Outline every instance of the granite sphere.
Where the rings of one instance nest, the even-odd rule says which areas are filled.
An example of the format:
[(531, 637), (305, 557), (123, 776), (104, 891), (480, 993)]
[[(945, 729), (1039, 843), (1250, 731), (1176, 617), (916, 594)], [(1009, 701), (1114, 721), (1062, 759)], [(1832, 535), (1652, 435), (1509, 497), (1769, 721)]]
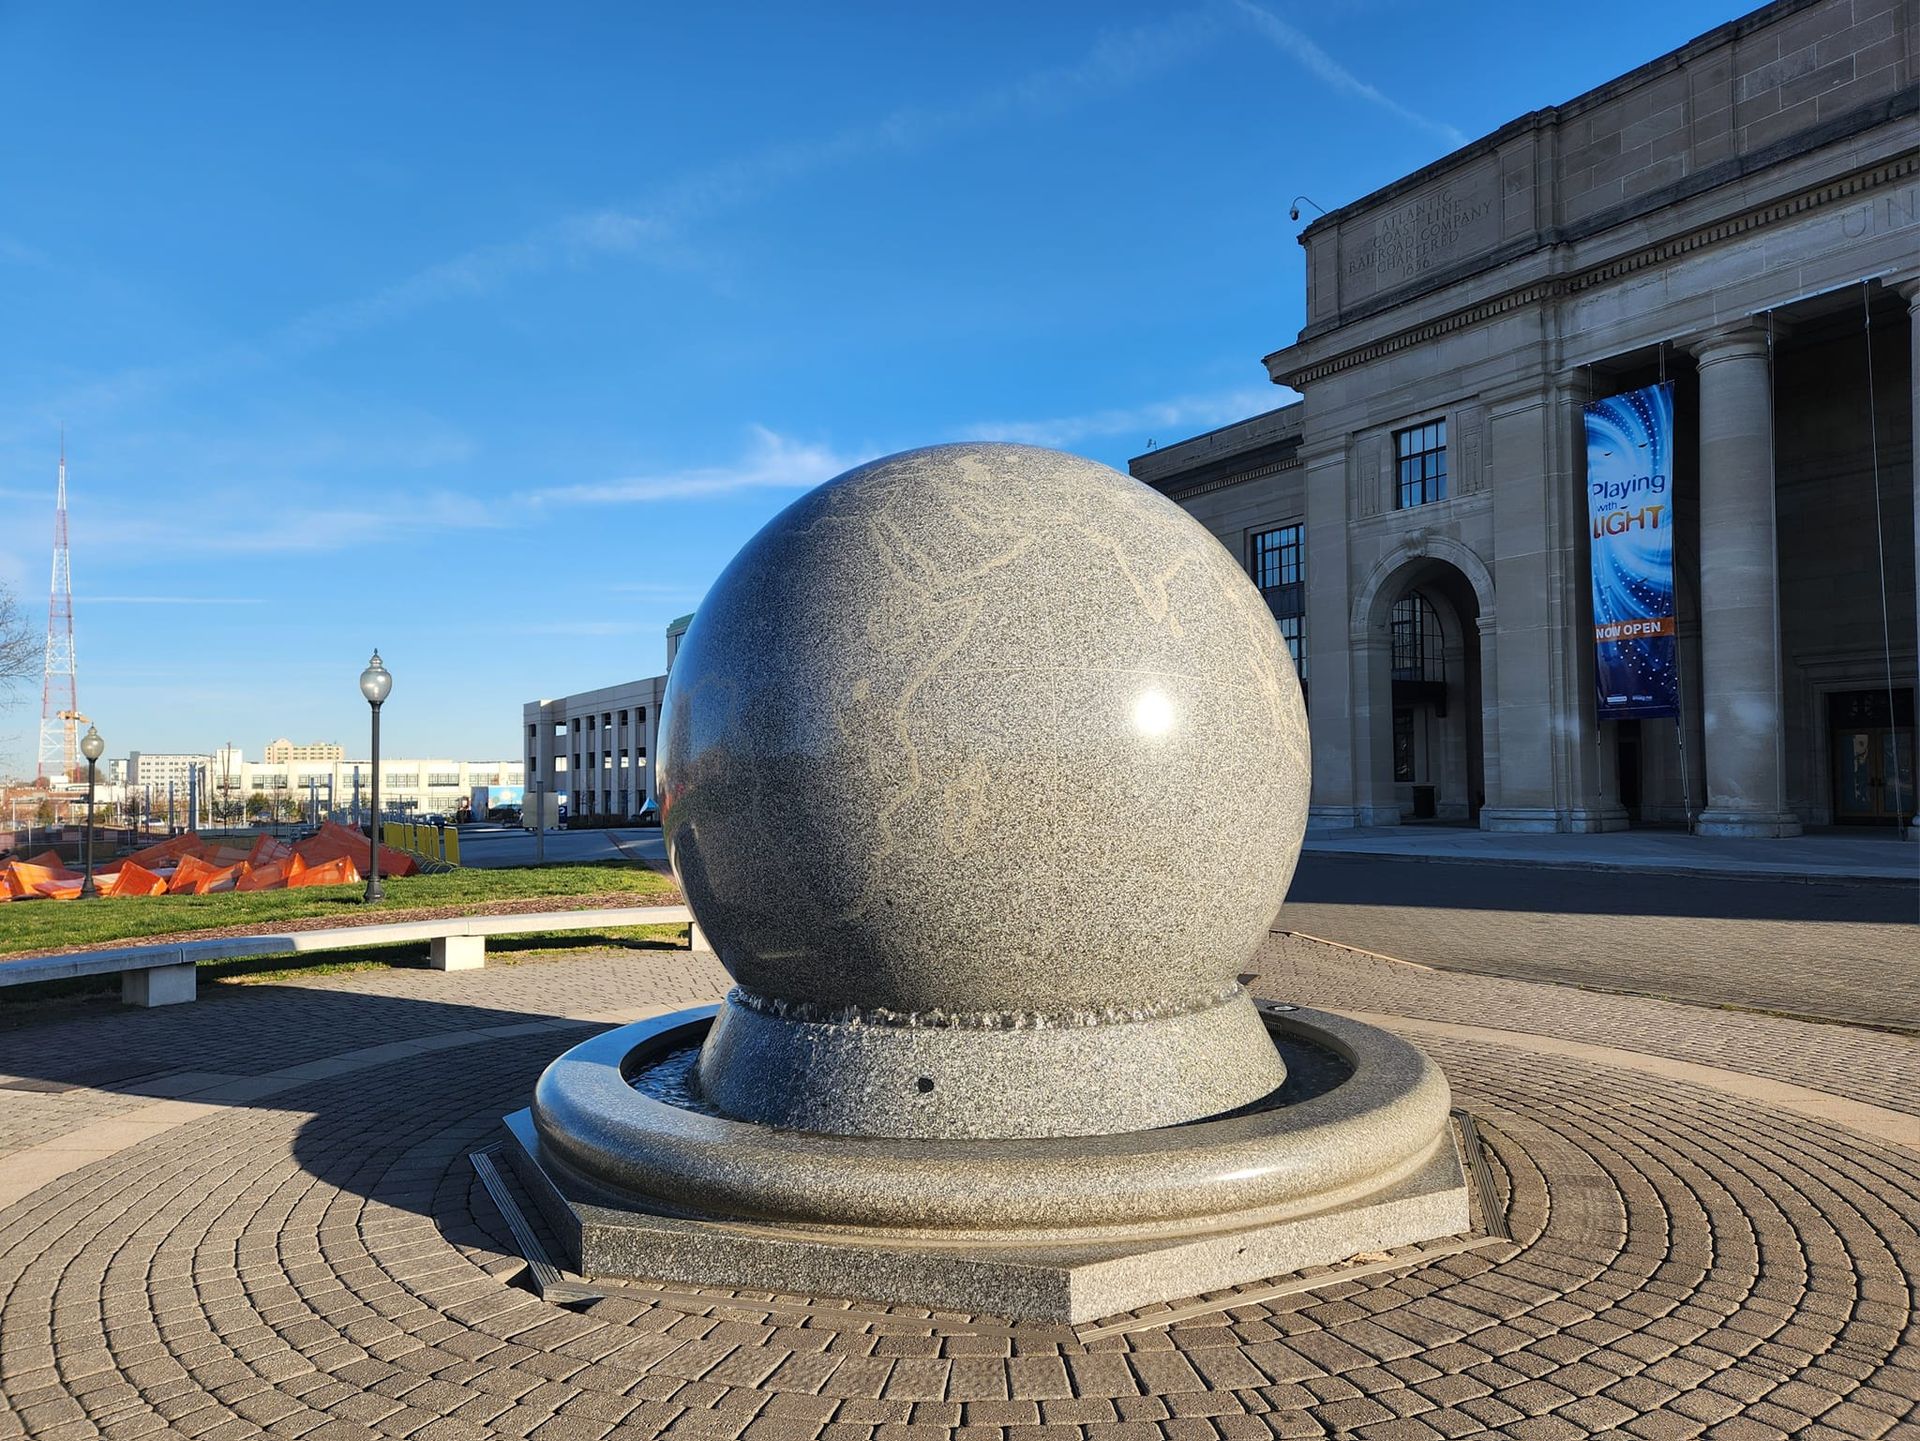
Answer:
[(1309, 795), (1308, 727), (1293, 665), (1267, 605), (1227, 549), (1176, 505), (1130, 478), (1083, 458), (1035, 447), (984, 443), (936, 446), (872, 461), (816, 488), (779, 513), (739, 552), (701, 605), (672, 664), (660, 729), (657, 779), (671, 864), (709, 941), (754, 1008), (799, 1019), (1022, 1028), (1146, 1020), (1220, 1005), (1276, 915), (1297, 860)]

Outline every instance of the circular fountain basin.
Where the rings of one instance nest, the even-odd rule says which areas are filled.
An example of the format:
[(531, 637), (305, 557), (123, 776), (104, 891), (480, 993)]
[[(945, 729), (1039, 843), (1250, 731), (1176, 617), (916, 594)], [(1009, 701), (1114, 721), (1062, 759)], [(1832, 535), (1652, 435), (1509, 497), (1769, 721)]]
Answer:
[[(559, 1167), (616, 1202), (634, 1202), (703, 1222), (766, 1224), (831, 1235), (900, 1236), (958, 1244), (1100, 1241), (1242, 1228), (1351, 1205), (1422, 1170), (1446, 1141), (1451, 1092), (1440, 1070), (1418, 1049), (1382, 1030), (1324, 1012), (1263, 1008), (1259, 1014), (1274, 1050), (1292, 1040), (1331, 1054), (1351, 1069), (1336, 1085), (1300, 1100), (1282, 1092), (1208, 1119), (1095, 1135), (939, 1140), (837, 1135), (732, 1119), (701, 1095), (691, 1066), (679, 1065), (684, 1097), (664, 1098), (635, 1087), (634, 1076), (705, 1042), (719, 1008), (709, 1007), (655, 1018), (606, 1032), (561, 1055), (540, 1078), (532, 1109), (543, 1164)], [(1118, 1083), (1094, 1072), (1078, 1082), (1095, 1102)]]

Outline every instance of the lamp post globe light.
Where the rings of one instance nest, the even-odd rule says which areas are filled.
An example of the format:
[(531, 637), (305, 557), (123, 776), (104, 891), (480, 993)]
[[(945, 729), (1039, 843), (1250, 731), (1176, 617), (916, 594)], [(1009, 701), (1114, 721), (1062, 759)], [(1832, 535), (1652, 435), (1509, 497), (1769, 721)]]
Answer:
[(98, 898), (93, 875), (93, 841), (96, 773), (97, 763), (105, 751), (105, 742), (92, 724), (79, 746), (88, 766), (88, 785), (87, 816), (84, 846), (84, 874), (80, 895), (82, 899)]
[(384, 899), (380, 883), (380, 747), (379, 736), (380, 710), (391, 689), (392, 677), (385, 667), (376, 648), (367, 667), (360, 675), (360, 688), (371, 709), (371, 790), (370, 857), (365, 902), (370, 903)]

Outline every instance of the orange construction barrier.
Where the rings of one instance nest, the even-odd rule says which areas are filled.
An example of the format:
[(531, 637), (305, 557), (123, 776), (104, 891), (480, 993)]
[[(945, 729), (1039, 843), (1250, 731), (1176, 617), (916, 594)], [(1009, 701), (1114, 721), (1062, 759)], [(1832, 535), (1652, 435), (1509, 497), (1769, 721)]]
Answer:
[(290, 874), (287, 881), (288, 888), (350, 884), (358, 883), (361, 878), (359, 871), (350, 858), (342, 856), (303, 869), (297, 877)]
[[(357, 874), (363, 874), (362, 868), (368, 863), (370, 849), (368, 838), (354, 829), (327, 821), (316, 834), (299, 843), (294, 849), (310, 866), (340, 857), (352, 861)], [(406, 853), (383, 844), (380, 853), (381, 875), (395, 877), (412, 875), (418, 873), (418, 862)]]
[(246, 857), (251, 864), (258, 866), (265, 862), (284, 860), (291, 852), (290, 848), (270, 835), (262, 832)]
[(195, 893), (195, 888), (201, 880), (219, 873), (221, 868), (195, 854), (187, 854), (180, 857), (167, 887), (169, 894)]
[(8, 863), (0, 873), (5, 879), (7, 888), (13, 896), (28, 897), (44, 893), (42, 887), (47, 885), (72, 883), (77, 889), (81, 876), (63, 867), (53, 867), (29, 861), (14, 861)]
[(246, 875), (251, 867), (243, 860), (214, 871), (211, 875), (202, 878), (195, 883), (192, 893), (200, 895), (236, 890), (238, 881)]
[(140, 865), (127, 860), (109, 883), (100, 888), (100, 894), (109, 897), (148, 896), (166, 893), (168, 884), (166, 880)]
[[(367, 835), (331, 820), (295, 846), (262, 833), (247, 851), (228, 846), (213, 847), (191, 832), (149, 846), (119, 861), (115, 869), (96, 872), (96, 885), (103, 896), (192, 894), (351, 884), (362, 879), (370, 848)], [(74, 899), (80, 891), (81, 873), (64, 865), (51, 849), (31, 859), (0, 862), (0, 903), (20, 899)], [(382, 843), (379, 862), (383, 876), (402, 877), (419, 873), (419, 858)], [(158, 873), (170, 861), (171, 876)]]
[(136, 863), (149, 868), (189, 855), (204, 857), (210, 849), (196, 834), (184, 833), (133, 852), (126, 858)]
[(285, 865), (278, 861), (270, 861), (264, 864), (251, 867), (247, 872), (239, 877), (233, 889), (240, 892), (248, 892), (282, 888), (286, 881)]

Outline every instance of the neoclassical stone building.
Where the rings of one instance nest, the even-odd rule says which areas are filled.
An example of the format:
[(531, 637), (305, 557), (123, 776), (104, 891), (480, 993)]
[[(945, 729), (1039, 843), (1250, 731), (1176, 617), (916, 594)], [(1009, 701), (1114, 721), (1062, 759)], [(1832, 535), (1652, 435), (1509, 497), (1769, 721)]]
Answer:
[[(1780, 0), (1567, 104), (1534, 113), (1306, 227), (1307, 325), (1264, 364), (1301, 401), (1134, 459), (1132, 472), (1184, 506), (1245, 561), (1295, 647), (1309, 696), (1319, 825), (1379, 824), (1430, 814), (1507, 830), (1593, 831), (1690, 817), (1710, 834), (1793, 835), (1804, 825), (1855, 821), (1893, 828), (1913, 813), (1916, 634), (1916, 355), (1920, 355), (1920, 0)], [(1582, 404), (1664, 379), (1675, 382), (1672, 507), (1681, 719), (1597, 720)]]

